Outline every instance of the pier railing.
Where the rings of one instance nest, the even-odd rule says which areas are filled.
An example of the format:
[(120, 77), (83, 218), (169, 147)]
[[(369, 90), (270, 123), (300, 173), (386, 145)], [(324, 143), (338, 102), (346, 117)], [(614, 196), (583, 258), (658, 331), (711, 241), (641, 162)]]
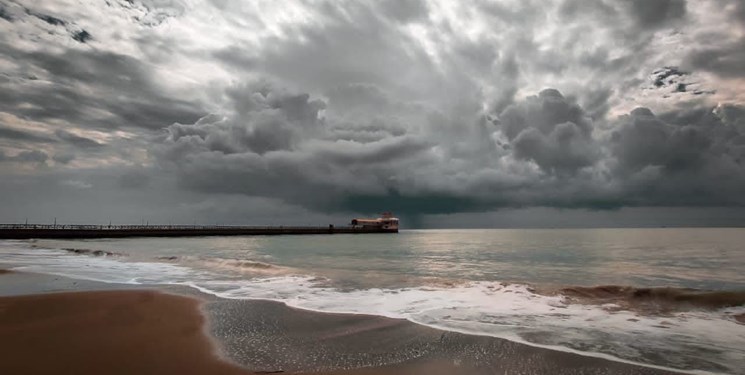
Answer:
[(93, 225), (71, 224), (0, 224), (0, 239), (68, 238), (163, 237), (216, 236), (267, 235), (335, 234), (374, 233), (398, 233), (398, 228), (389, 228), (362, 226), (263, 226), (213, 225)]
[(256, 226), (234, 225), (160, 225), (153, 224), (139, 225), (92, 225), (70, 224), (0, 224), (0, 230), (22, 230), (26, 229), (45, 230), (149, 230), (201, 230), (222, 229), (245, 230), (279, 230), (286, 229), (309, 230), (316, 230), (332, 228), (355, 228), (349, 225), (317, 226)]

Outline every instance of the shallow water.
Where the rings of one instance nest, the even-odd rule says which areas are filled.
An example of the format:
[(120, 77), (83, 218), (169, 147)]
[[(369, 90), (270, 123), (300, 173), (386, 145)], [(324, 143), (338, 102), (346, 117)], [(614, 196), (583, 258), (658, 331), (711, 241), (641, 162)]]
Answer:
[[(608, 285), (689, 288), (711, 291), (745, 291), (745, 229), (692, 229), (431, 230), (405, 231), (396, 235), (375, 234), (319, 236), (159, 238), (70, 241), (8, 241), (0, 243), (0, 262), (22, 269), (116, 283), (151, 284), (184, 284), (224, 298), (279, 300), (293, 306), (317, 311), (363, 313), (407, 319), (416, 323), (459, 332), (495, 336), (539, 346), (676, 369), (745, 374), (745, 327), (734, 318), (745, 311), (738, 298), (723, 304), (703, 306), (676, 300), (644, 299), (646, 305), (664, 303), (666, 308), (636, 309), (618, 299), (580, 300), (560, 291), (566, 287)], [(81, 250), (102, 250), (113, 254), (98, 256)]]

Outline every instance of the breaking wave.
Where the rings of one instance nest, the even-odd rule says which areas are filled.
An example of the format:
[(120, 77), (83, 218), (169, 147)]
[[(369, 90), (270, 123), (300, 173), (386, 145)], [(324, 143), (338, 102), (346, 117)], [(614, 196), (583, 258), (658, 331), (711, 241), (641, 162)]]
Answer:
[(201, 257), (195, 256), (163, 256), (155, 258), (159, 261), (169, 262), (216, 271), (230, 271), (243, 274), (274, 275), (287, 274), (293, 271), (290, 267), (285, 267), (265, 262), (251, 260), (224, 258)]
[(631, 286), (603, 285), (604, 286), (583, 287), (579, 286), (562, 288), (559, 292), (573, 302), (580, 303), (607, 304), (616, 304), (620, 307), (641, 312), (662, 314), (667, 313), (701, 308), (706, 309), (720, 309), (745, 305), (745, 291), (710, 291), (685, 288), (672, 288), (668, 287), (656, 288), (639, 288)]
[(70, 253), (81, 255), (100, 256), (126, 256), (126, 254), (108, 251), (78, 248), (63, 248), (61, 249)]

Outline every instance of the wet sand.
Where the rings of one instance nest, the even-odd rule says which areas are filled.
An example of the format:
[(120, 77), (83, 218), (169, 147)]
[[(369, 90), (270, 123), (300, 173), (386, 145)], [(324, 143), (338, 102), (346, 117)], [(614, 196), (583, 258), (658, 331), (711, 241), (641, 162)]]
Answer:
[(150, 291), (100, 291), (96, 292), (72, 292), (0, 298), (0, 349), (3, 359), (0, 363), (0, 373), (11, 374), (248, 374), (244, 369), (219, 359), (214, 353), (213, 345), (203, 331), (205, 320), (198, 307), (198, 301), (191, 298)]
[(270, 372), (372, 375), (377, 374), (466, 374), (471, 375), (506, 374), (671, 374), (672, 372), (570, 353), (534, 347), (492, 337), (468, 335), (426, 327), (403, 320), (366, 315), (321, 313), (291, 308), (280, 303), (267, 301), (223, 300), (217, 299), (206, 304), (206, 310), (210, 319), (210, 333), (222, 343), (225, 355), (235, 362), (253, 370)]
[[(82, 289), (107, 289), (117, 285), (73, 281), (59, 277), (19, 273), (2, 275), (5, 280), (15, 279), (14, 289), (25, 282), (42, 288), (25, 287), (26, 295), (0, 297), (0, 373), (5, 374), (242, 374), (261, 373), (358, 375), (405, 374), (409, 375), (470, 374), (664, 374), (668, 372), (596, 358), (527, 346), (496, 338), (466, 335), (429, 328), (401, 320), (363, 315), (317, 313), (290, 308), (277, 302), (227, 300), (200, 294), (190, 289), (164, 288), (169, 294), (153, 290), (76, 291)], [(216, 355), (218, 345), (225, 358)], [(175, 291), (189, 296), (172, 295)]]

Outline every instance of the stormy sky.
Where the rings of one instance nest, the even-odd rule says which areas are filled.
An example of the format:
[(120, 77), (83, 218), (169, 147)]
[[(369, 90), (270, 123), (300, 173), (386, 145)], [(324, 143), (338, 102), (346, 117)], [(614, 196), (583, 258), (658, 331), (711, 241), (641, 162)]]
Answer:
[(0, 221), (119, 223), (136, 222), (282, 224), (344, 223), (353, 216), (393, 211), (410, 227), (625, 226), (745, 225), (745, 2), (738, 0), (379, 0), (332, 1), (120, 0), (0, 1)]

